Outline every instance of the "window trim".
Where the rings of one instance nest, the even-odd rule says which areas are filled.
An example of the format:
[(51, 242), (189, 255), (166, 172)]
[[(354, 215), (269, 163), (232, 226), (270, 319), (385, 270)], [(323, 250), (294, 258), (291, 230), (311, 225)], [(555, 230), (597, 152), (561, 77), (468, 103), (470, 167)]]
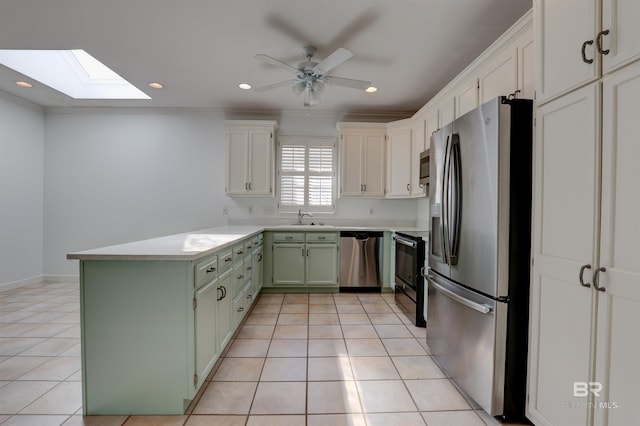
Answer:
[[(278, 213), (298, 213), (299, 210), (316, 214), (331, 214), (335, 213), (335, 209), (337, 196), (337, 142), (336, 137), (314, 136), (279, 135), (278, 138), (276, 153), (277, 159), (277, 177), (276, 188)], [(316, 177), (319, 176), (332, 176), (331, 201), (331, 206), (309, 206), (309, 177)], [(282, 205), (281, 198), (281, 181), (283, 176), (304, 176), (304, 205)], [(282, 145), (305, 145), (305, 168), (304, 172), (282, 172)], [(331, 172), (309, 172), (309, 148), (314, 146), (331, 147), (332, 151), (332, 168)]]

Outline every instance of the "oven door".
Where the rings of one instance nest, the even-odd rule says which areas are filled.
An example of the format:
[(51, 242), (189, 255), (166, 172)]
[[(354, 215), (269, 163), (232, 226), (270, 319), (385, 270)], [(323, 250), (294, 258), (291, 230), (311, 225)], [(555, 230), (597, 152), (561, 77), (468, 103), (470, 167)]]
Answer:
[(418, 264), (417, 265), (418, 244), (416, 241), (404, 238), (395, 234), (394, 239), (396, 243), (395, 256), (395, 284), (401, 288), (409, 287), (415, 296), (416, 293)]

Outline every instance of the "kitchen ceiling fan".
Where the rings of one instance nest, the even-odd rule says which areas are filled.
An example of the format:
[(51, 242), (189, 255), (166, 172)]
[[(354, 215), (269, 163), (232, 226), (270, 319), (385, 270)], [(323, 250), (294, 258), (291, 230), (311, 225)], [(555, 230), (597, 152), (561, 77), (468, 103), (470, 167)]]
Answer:
[(318, 63), (311, 60), (317, 49), (313, 46), (304, 46), (303, 49), (307, 60), (300, 63), (295, 67), (285, 63), (265, 54), (256, 54), (255, 58), (288, 71), (294, 74), (295, 78), (256, 88), (253, 90), (257, 92), (262, 92), (288, 85), (291, 85), (293, 92), (299, 95), (304, 93), (304, 107), (310, 107), (320, 104), (320, 95), (324, 90), (326, 85), (333, 85), (362, 90), (365, 90), (371, 87), (371, 82), (367, 81), (325, 75), (331, 70), (351, 58), (354, 54), (346, 48), (339, 48), (324, 59)]

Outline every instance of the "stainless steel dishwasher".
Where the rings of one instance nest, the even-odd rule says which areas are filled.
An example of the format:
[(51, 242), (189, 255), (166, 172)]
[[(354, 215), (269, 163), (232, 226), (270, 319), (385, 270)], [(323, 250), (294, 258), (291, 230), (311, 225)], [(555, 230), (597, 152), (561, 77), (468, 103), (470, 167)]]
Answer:
[(381, 287), (381, 264), (383, 248), (383, 231), (342, 231), (340, 234), (340, 277), (339, 279), (340, 291), (380, 291)]

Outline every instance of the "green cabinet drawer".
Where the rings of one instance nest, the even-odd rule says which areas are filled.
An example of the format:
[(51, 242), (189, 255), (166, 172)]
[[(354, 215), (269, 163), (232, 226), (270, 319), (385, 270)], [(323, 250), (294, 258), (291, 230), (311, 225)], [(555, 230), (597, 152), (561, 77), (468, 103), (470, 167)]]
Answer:
[(228, 270), (232, 267), (233, 261), (232, 249), (227, 249), (218, 253), (218, 272), (221, 273)]
[(202, 287), (202, 285), (216, 277), (217, 277), (218, 269), (217, 265), (218, 259), (217, 255), (212, 256), (200, 262), (195, 265), (195, 279), (194, 284), (196, 288)]
[(301, 232), (290, 232), (286, 233), (282, 232), (274, 232), (273, 235), (273, 242), (288, 242), (286, 243), (295, 242), (305, 242), (305, 233)]
[(244, 244), (240, 243), (242, 244), (235, 245), (233, 248), (233, 263), (242, 262), (244, 257), (245, 250), (244, 249)]
[(332, 243), (338, 243), (338, 234), (333, 232), (311, 232), (306, 234), (306, 242), (311, 242)]

